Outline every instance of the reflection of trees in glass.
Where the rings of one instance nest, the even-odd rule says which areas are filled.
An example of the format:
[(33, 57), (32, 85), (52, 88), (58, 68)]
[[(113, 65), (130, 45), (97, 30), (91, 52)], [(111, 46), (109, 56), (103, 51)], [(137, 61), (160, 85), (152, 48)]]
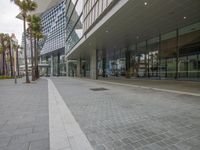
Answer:
[(158, 55), (158, 50), (154, 51), (149, 52), (149, 66), (151, 73), (151, 74), (153, 77), (155, 72), (157, 75), (158, 71), (158, 66), (159, 68), (158, 63), (158, 58), (159, 60)]
[(70, 36), (68, 39), (66, 45), (66, 51), (68, 51), (78, 42), (80, 38), (78, 36), (74, 30), (71, 34), (71, 36), (70, 33), (71, 32), (73, 28), (69, 23), (66, 33), (66, 39), (69, 35), (70, 35)]

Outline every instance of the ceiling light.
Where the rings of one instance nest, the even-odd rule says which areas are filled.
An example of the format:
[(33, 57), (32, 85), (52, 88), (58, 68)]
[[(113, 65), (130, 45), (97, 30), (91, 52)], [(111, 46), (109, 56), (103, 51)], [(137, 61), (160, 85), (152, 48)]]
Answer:
[(146, 2), (144, 2), (144, 5), (147, 6), (149, 4)]
[(186, 15), (185, 17), (184, 15), (183, 19), (187, 19)]

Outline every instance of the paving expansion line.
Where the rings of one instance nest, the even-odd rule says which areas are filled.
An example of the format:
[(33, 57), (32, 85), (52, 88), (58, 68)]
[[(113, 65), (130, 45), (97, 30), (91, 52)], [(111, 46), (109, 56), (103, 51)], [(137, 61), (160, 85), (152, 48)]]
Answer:
[(116, 83), (108, 81), (106, 81), (94, 80), (101, 83), (109, 84), (108, 83), (110, 84), (124, 86), (135, 87), (139, 88), (148, 89), (159, 91), (172, 93), (179, 94), (187, 95), (200, 97), (200, 94), (188, 92), (179, 91), (173, 90), (163, 89), (150, 87), (144, 86), (135, 85), (131, 84), (120, 83)]
[(46, 79), (48, 80), (48, 85), (49, 105), (49, 122), (50, 150), (93, 150), (92, 146), (91, 145), (85, 135), (76, 121), (59, 93), (54, 84), (50, 79)]
[(108, 81), (98, 80), (91, 79), (87, 79), (75, 78), (77, 79), (85, 81), (83, 80), (85, 80), (97, 82), (99, 83), (110, 84), (122, 86), (134, 87), (139, 88), (153, 90), (164, 92), (166, 92), (178, 94), (188, 95), (193, 96), (200, 97), (200, 94), (196, 93), (188, 92), (179, 91), (175, 90), (170, 90), (166, 89), (156, 88), (145, 86), (136, 85), (132, 84), (120, 83)]

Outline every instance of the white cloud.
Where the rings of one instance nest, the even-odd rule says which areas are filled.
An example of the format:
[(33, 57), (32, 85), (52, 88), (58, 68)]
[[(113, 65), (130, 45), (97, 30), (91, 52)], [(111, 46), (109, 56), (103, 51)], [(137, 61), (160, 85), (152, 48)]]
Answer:
[(0, 0), (0, 33), (10, 33), (8, 34), (14, 33), (16, 36), (19, 42), (20, 45), (21, 41), (21, 38), (23, 30), (23, 22), (20, 20), (16, 18), (17, 14), (20, 12), (17, 6), (15, 6), (15, 4), (10, 2), (10, 0)]

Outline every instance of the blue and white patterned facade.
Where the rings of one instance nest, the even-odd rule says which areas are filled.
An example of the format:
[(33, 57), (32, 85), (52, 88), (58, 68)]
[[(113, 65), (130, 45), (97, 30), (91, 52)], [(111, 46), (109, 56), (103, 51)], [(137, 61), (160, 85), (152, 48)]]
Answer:
[(41, 15), (43, 31), (43, 33), (45, 36), (45, 37), (41, 52), (41, 55), (43, 55), (54, 52), (54, 51), (63, 49), (64, 51), (65, 45), (65, 24), (66, 20), (65, 13), (65, 5), (63, 0), (62, 2), (61, 2), (55, 6), (54, 6), (42, 14)]

